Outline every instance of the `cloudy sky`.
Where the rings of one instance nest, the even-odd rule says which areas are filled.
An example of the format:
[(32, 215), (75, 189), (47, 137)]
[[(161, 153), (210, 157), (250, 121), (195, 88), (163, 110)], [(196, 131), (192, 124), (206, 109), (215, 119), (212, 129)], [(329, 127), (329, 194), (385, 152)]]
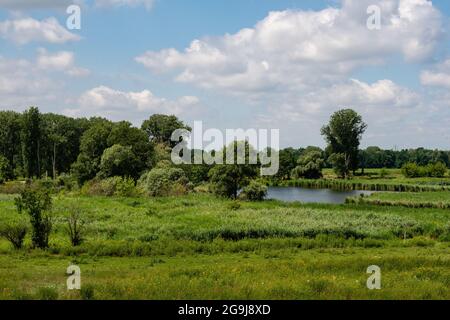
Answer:
[[(353, 108), (362, 114), (369, 127), (363, 142), (363, 146), (376, 145), (387, 148), (424, 147), (450, 149), (450, 62), (449, 27), (450, 1), (444, 0), (243, 0), (0, 0), (0, 108), (21, 111), (32, 105), (38, 106), (43, 112), (55, 112), (78, 117), (99, 115), (115, 120), (128, 120), (137, 125), (154, 113), (173, 113), (188, 123), (202, 119), (206, 128), (280, 128), (281, 146), (325, 145), (319, 130), (333, 112), (344, 107)], [(68, 30), (66, 7), (75, 2), (81, 6), (81, 30)], [(378, 31), (367, 28), (367, 8), (374, 3), (381, 9), (381, 27)]]

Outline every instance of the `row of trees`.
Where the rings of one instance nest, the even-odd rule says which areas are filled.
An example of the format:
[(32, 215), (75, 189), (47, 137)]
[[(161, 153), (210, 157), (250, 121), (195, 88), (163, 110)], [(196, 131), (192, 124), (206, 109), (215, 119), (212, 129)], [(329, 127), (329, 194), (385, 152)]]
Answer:
[[(136, 181), (152, 168), (163, 170), (168, 167), (175, 167), (183, 171), (184, 180), (196, 184), (206, 181), (221, 183), (218, 193), (228, 193), (234, 196), (257, 175), (258, 166), (228, 166), (186, 165), (174, 166), (170, 161), (170, 152), (175, 143), (171, 141), (172, 132), (177, 129), (191, 129), (175, 116), (154, 115), (142, 123), (141, 128), (133, 127), (128, 121), (112, 122), (103, 118), (77, 119), (54, 114), (41, 114), (37, 108), (31, 108), (22, 114), (10, 111), (0, 111), (0, 181), (19, 177), (32, 178), (39, 178), (45, 175), (55, 178), (62, 173), (71, 173), (80, 185), (96, 177), (103, 179), (118, 176), (131, 178)], [(359, 150), (360, 140), (367, 127), (360, 116), (354, 110), (346, 109), (333, 114), (328, 124), (322, 128), (322, 134), (328, 144), (327, 148), (310, 147), (298, 149), (288, 148), (279, 151), (280, 169), (274, 179), (307, 178), (312, 179), (321, 178), (323, 167), (334, 167), (337, 173), (344, 178), (359, 168), (399, 168), (408, 163), (415, 163), (422, 166), (431, 163), (441, 163), (450, 166), (450, 152), (444, 151), (420, 149), (396, 151), (370, 147), (364, 150)], [(164, 173), (165, 179), (175, 176), (170, 173)], [(206, 152), (201, 150), (194, 150), (192, 156), (197, 152)]]
[(136, 128), (126, 121), (115, 123), (102, 118), (77, 119), (55, 114), (41, 114), (37, 108), (32, 107), (23, 113), (0, 111), (0, 181), (19, 177), (30, 178), (40, 178), (45, 175), (55, 178), (60, 174), (72, 172), (81, 184), (97, 175), (106, 176), (113, 176), (120, 173), (137, 179), (146, 170), (158, 161), (158, 144), (169, 145), (171, 132), (180, 128), (189, 128), (174, 116), (154, 115), (143, 123), (141, 128)]

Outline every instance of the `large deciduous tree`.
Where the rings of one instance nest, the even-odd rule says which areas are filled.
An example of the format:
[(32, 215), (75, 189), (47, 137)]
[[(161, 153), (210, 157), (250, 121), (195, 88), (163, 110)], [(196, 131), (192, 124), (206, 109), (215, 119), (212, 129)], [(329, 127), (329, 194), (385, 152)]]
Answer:
[[(228, 154), (231, 160), (232, 155), (234, 159), (233, 163), (215, 165), (210, 171), (209, 174), (210, 180), (214, 185), (215, 192), (220, 195), (236, 199), (240, 190), (249, 184), (251, 180), (257, 176), (259, 167), (258, 164), (253, 164), (251, 160), (255, 155), (255, 151), (248, 142), (236, 142), (236, 141), (222, 150), (225, 161)], [(243, 149), (245, 153), (241, 152)]]
[(30, 109), (24, 112), (22, 116), (21, 137), (22, 152), (25, 174), (28, 178), (41, 176), (41, 123), (42, 119), (38, 108), (32, 107)]
[(171, 141), (171, 137), (173, 132), (178, 129), (185, 129), (191, 132), (191, 128), (185, 124), (174, 115), (170, 115), (154, 114), (149, 119), (144, 121), (141, 128), (143, 130), (148, 134), (149, 139), (155, 143), (163, 143), (173, 147), (177, 142)]
[(331, 117), (329, 124), (322, 128), (321, 132), (328, 144), (333, 156), (335, 167), (339, 167), (339, 172), (342, 177), (347, 177), (351, 171), (355, 171), (358, 167), (358, 151), (361, 139), (367, 127), (367, 125), (363, 122), (362, 117), (353, 110), (349, 109), (345, 109), (336, 112)]

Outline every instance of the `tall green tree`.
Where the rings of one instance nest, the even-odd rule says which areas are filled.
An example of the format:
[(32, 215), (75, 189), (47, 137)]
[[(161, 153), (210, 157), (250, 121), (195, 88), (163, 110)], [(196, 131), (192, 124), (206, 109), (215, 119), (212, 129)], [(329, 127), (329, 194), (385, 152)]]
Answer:
[(321, 132), (327, 142), (332, 153), (340, 156), (333, 157), (334, 159), (339, 160), (339, 166), (343, 177), (347, 177), (351, 171), (355, 171), (358, 167), (358, 152), (362, 136), (367, 129), (367, 125), (363, 122), (362, 117), (353, 110), (349, 109), (345, 109), (336, 112), (331, 117), (329, 124), (322, 128)]
[[(251, 159), (255, 156), (255, 151), (251, 145), (246, 141), (236, 141), (225, 148), (222, 151), (225, 161), (228, 155), (232, 155), (234, 158), (233, 164), (227, 163), (216, 165), (209, 171), (209, 177), (211, 182), (214, 183), (216, 193), (220, 195), (236, 199), (240, 190), (249, 184), (253, 178), (257, 177), (258, 173), (259, 165), (251, 163)], [(245, 153), (238, 152), (245, 149)]]
[(21, 136), (22, 154), (25, 174), (28, 178), (41, 176), (41, 126), (42, 118), (39, 109), (35, 107), (32, 107), (24, 112), (22, 116)]
[(141, 128), (146, 132), (150, 140), (155, 143), (163, 143), (172, 147), (176, 145), (177, 142), (171, 141), (171, 137), (173, 132), (178, 129), (185, 129), (191, 132), (191, 128), (185, 124), (174, 115), (170, 115), (154, 114), (149, 119), (144, 121)]
[(14, 169), (20, 169), (22, 160), (21, 147), (21, 140), (20, 136), (21, 132), (21, 116), (19, 113), (11, 111), (0, 111), (0, 154), (7, 159), (8, 163), (8, 170), (4, 172), (5, 178), (10, 179), (14, 178)]

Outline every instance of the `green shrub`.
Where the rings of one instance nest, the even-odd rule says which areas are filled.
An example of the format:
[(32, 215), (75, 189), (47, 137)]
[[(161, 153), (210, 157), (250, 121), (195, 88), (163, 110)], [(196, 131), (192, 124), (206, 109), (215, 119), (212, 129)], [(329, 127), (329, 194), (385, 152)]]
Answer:
[(3, 237), (8, 240), (12, 244), (15, 249), (21, 249), (23, 246), (24, 239), (28, 231), (28, 225), (22, 222), (16, 222), (14, 223), (8, 224), (4, 224), (0, 225), (0, 237)]
[(150, 196), (164, 196), (179, 195), (186, 194), (188, 190), (187, 187), (187, 182), (185, 174), (183, 170), (178, 168), (166, 168), (156, 168), (144, 174), (139, 180), (138, 185), (144, 192)]
[(76, 178), (69, 174), (62, 173), (56, 180), (56, 186), (61, 189), (63, 188), (64, 189), (68, 191), (71, 191), (77, 188), (78, 186)]
[(249, 185), (244, 188), (241, 194), (241, 197), (248, 200), (253, 201), (262, 201), (267, 195), (268, 190), (267, 186), (257, 181), (251, 181)]
[(73, 247), (81, 245), (84, 239), (83, 240), (84, 225), (85, 223), (81, 216), (81, 214), (79, 210), (71, 210), (68, 215), (66, 219), (67, 223), (67, 233), (69, 237), (71, 243)]
[(26, 212), (30, 216), (30, 220), (32, 227), (32, 239), (33, 247), (44, 249), (48, 248), (49, 235), (50, 235), (52, 228), (52, 223), (50, 215), (45, 212), (50, 209), (52, 205), (52, 200), (48, 192), (49, 191), (26, 189), (21, 193), (20, 197), (15, 199), (15, 203), (19, 213)]
[(441, 178), (445, 176), (447, 172), (447, 168), (445, 164), (441, 162), (438, 162), (434, 164), (429, 164), (427, 167), (427, 173), (429, 177), (434, 177)]
[(82, 190), (82, 194), (94, 196), (110, 196), (131, 197), (139, 195), (139, 193), (132, 178), (113, 177), (102, 180), (97, 178), (88, 182), (83, 186)]
[(431, 163), (426, 166), (419, 166), (415, 163), (409, 163), (405, 164), (402, 168), (402, 173), (405, 177), (409, 178), (428, 177), (434, 177), (441, 178), (445, 176), (448, 170), (445, 164), (441, 162), (438, 162), (433, 164)]

